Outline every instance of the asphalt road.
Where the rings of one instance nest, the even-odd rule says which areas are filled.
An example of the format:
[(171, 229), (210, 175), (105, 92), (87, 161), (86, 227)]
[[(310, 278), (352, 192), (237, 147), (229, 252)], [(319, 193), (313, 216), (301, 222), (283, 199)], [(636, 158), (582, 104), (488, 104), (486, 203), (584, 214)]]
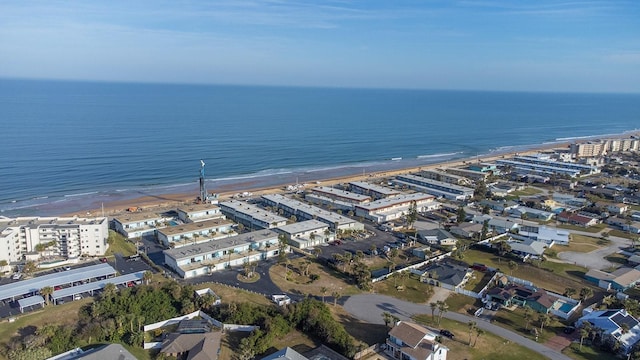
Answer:
[[(414, 314), (431, 314), (429, 306), (412, 303), (404, 301), (388, 296), (372, 294), (362, 294), (349, 297), (344, 304), (344, 309), (353, 316), (359, 319), (370, 323), (379, 324), (385, 324), (381, 314), (384, 312), (388, 312), (396, 316), (402, 320), (409, 320)], [(477, 326), (500, 337), (523, 346), (554, 360), (570, 360), (572, 359), (554, 350), (506, 329), (485, 321), (478, 321), (478, 318), (453, 312), (448, 312), (443, 315), (446, 318), (464, 323), (471, 321), (476, 321)]]

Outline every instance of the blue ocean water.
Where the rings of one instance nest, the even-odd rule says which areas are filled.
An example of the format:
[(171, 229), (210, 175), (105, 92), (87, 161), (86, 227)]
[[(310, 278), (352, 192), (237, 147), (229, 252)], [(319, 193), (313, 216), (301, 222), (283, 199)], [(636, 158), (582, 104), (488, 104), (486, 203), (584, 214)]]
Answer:
[(429, 163), (441, 160), (487, 154), (509, 147), (518, 148), (570, 138), (619, 133), (640, 128), (640, 94), (591, 94), (311, 88), (139, 84), (17, 80), (0, 80), (0, 124), (3, 130), (0, 145), (0, 211), (4, 215), (47, 215), (52, 212), (70, 212), (112, 201), (150, 194), (196, 192), (201, 158), (207, 163), (208, 187), (212, 192), (238, 182), (253, 185), (313, 180), (329, 175), (339, 175)]

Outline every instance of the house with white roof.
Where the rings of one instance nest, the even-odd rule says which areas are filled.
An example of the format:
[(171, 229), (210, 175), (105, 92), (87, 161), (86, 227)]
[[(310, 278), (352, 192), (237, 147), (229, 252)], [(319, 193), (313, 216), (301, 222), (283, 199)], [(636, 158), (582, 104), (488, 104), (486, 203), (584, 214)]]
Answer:
[(632, 348), (640, 339), (640, 323), (635, 317), (628, 313), (623, 309), (606, 309), (608, 310), (591, 311), (576, 321), (576, 327), (580, 326), (585, 322), (589, 322), (592, 326), (601, 330), (602, 336), (613, 338), (619, 342), (624, 352), (628, 353)]
[(329, 230), (329, 227), (326, 223), (316, 220), (311, 219), (282, 226), (274, 229), (277, 232), (284, 235), (289, 244), (298, 248), (303, 249), (316, 246), (330, 241), (335, 238), (335, 234)]
[(140, 237), (145, 235), (154, 234), (157, 228), (165, 227), (165, 222), (171, 221), (171, 217), (165, 217), (153, 212), (131, 212), (115, 217), (112, 222), (114, 230), (129, 239)]
[(185, 223), (202, 221), (207, 220), (213, 219), (224, 218), (224, 214), (222, 214), (221, 210), (217, 205), (208, 203), (204, 203), (200, 204), (193, 204), (177, 208), (178, 218)]
[(429, 330), (417, 324), (406, 321), (399, 321), (389, 332), (389, 336), (386, 341), (385, 353), (396, 359), (427, 360), (446, 360), (449, 349), (441, 344), (436, 339), (437, 335)]

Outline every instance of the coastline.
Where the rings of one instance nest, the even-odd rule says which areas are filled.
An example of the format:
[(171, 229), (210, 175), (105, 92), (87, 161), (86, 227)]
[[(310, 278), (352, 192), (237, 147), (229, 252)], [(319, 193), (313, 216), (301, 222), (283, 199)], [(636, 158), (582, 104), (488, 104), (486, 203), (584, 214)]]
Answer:
[[(518, 154), (530, 154), (557, 149), (565, 149), (569, 146), (570, 142), (553, 143), (533, 145), (524, 150), (497, 152), (486, 156), (468, 157), (431, 163), (426, 165), (405, 167), (396, 169), (389, 169), (367, 173), (353, 174), (311, 180), (305, 185), (331, 186), (354, 181), (364, 181), (377, 180), (427, 169), (462, 166), (474, 162), (489, 162)], [(147, 211), (155, 210), (160, 211), (184, 205), (194, 204), (197, 196), (197, 190), (192, 193), (174, 193), (155, 195), (147, 194), (135, 198), (104, 203), (101, 208), (92, 208), (64, 214), (59, 216), (95, 217), (104, 215), (111, 216), (124, 213), (130, 208), (135, 208)], [(218, 195), (218, 200), (223, 201), (229, 199), (236, 194), (244, 192), (252, 193), (252, 196), (286, 192), (285, 187), (297, 183), (289, 181), (283, 181), (273, 185), (265, 186), (259, 185), (259, 181), (250, 179), (207, 190)], [(617, 135), (622, 137), (627, 133)]]

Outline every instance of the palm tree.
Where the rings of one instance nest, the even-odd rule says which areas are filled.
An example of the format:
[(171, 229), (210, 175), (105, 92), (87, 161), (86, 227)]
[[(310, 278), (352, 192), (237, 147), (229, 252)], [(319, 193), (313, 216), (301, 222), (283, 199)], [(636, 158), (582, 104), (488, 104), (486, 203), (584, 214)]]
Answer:
[(336, 291), (335, 290), (332, 294), (332, 295), (334, 299), (334, 306), (338, 305), (337, 304), (338, 299), (342, 296), (340, 292)]
[(320, 291), (322, 295), (322, 302), (324, 303), (325, 298), (324, 300), (325, 295), (328, 290), (325, 286), (321, 287)]
[(474, 340), (472, 347), (475, 347), (477, 341), (480, 336), (486, 332), (482, 329), (478, 327), (477, 326), (475, 330), (476, 332), (476, 336)]
[(53, 293), (54, 289), (52, 287), (48, 286), (47, 286), (45, 287), (44, 287), (39, 291), (42, 296), (44, 297), (46, 304), (47, 305), (49, 305), (49, 296)]
[(532, 318), (532, 313), (530, 308), (529, 307), (525, 307), (523, 316), (525, 323), (525, 330), (528, 330), (528, 327)]
[(567, 297), (572, 298), (572, 296), (576, 294), (577, 290), (574, 288), (568, 287), (566, 288), (565, 289), (565, 294)]
[(409, 272), (407, 271), (402, 271), (399, 273), (399, 277), (401, 281), (402, 286), (404, 287), (406, 279), (410, 278), (409, 277)]
[(374, 244), (373, 243), (370, 247), (370, 251), (371, 257), (372, 259), (374, 255), (374, 253), (377, 249), (377, 246)]
[(144, 281), (146, 285), (149, 285), (149, 283), (152, 278), (153, 274), (149, 271), (145, 271), (142, 276), (142, 280)]
[(471, 346), (472, 334), (475, 329), (476, 329), (477, 325), (478, 324), (474, 321), (469, 321), (468, 324), (469, 334), (469, 338), (468, 345)]
[(438, 308), (439, 312), (438, 325), (440, 324), (442, 316), (448, 311), (449, 306), (443, 301), (438, 301)]
[(539, 324), (540, 322), (540, 330), (542, 331), (544, 327), (544, 326), (549, 324), (551, 319), (549, 315), (547, 314), (541, 313), (543, 314), (539, 314), (538, 319)]
[(580, 351), (582, 350), (583, 340), (590, 335), (592, 329), (591, 325), (588, 321), (584, 321), (581, 326), (580, 329), (579, 336), (580, 334)]
[(382, 315), (384, 321), (386, 326), (388, 327), (392, 320), (392, 315), (388, 312), (383, 312)]
[(579, 295), (581, 300), (585, 300), (590, 297), (593, 296), (593, 291), (591, 288), (583, 287), (580, 291)]
[(511, 275), (513, 275), (513, 271), (518, 268), (518, 264), (515, 262), (516, 261), (510, 260), (508, 264), (508, 266), (510, 270)]

